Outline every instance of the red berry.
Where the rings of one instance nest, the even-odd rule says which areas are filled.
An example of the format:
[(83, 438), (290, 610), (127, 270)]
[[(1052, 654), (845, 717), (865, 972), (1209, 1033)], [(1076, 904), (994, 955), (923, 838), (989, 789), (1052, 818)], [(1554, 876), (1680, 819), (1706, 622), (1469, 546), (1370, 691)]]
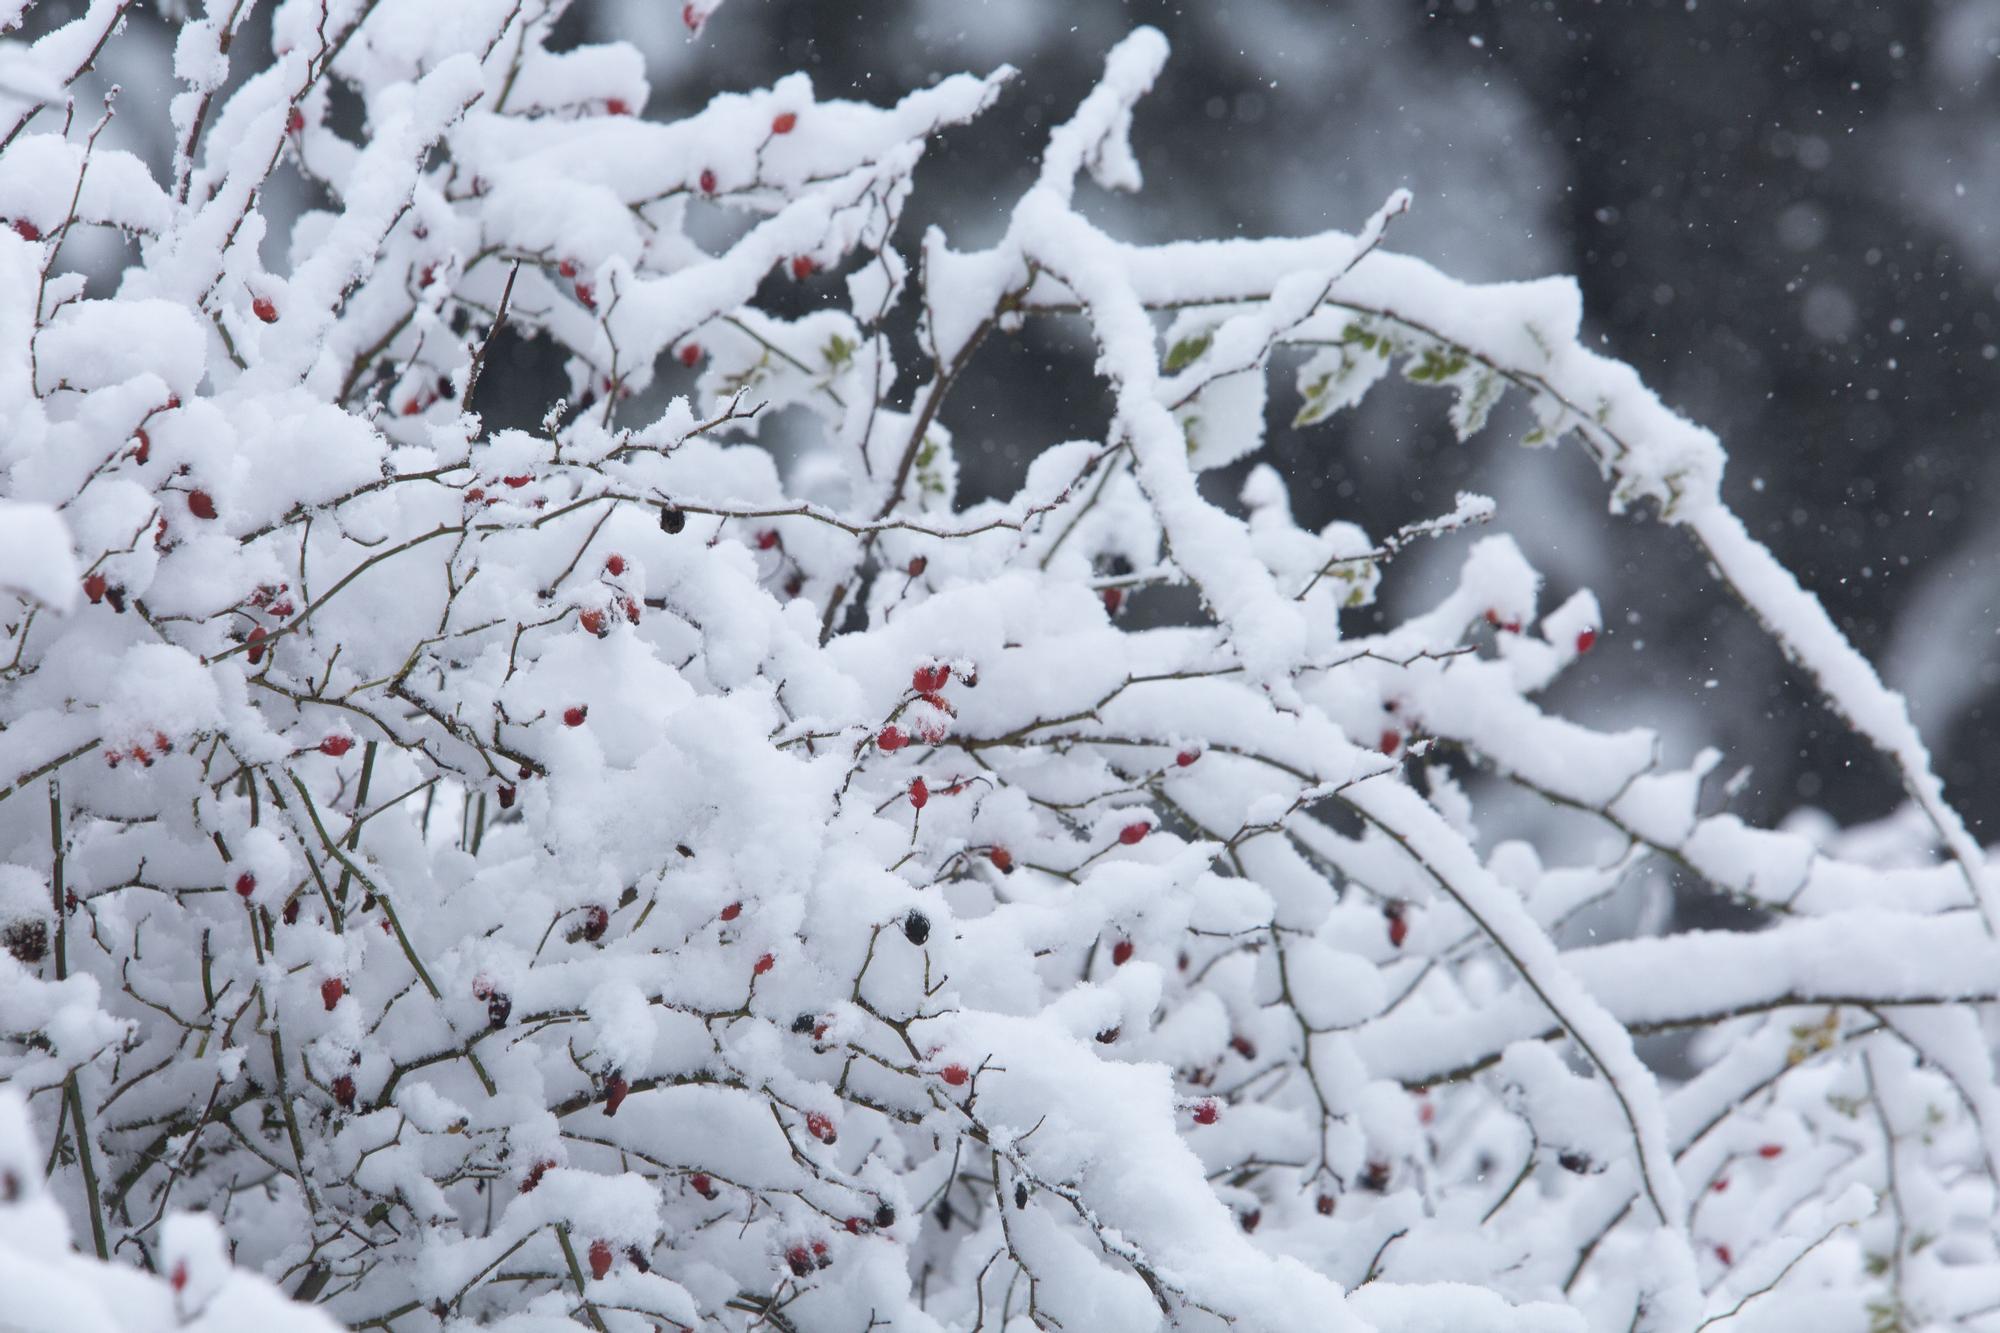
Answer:
[(994, 867), (1004, 873), (1011, 873), (1013, 866), (1013, 859), (1010, 852), (1004, 847), (995, 846), (989, 850), (988, 855), (989, 860)]
[(1122, 966), (1134, 956), (1135, 948), (1130, 940), (1121, 939), (1114, 944), (1111, 951), (1111, 956), (1114, 966)]
[(527, 486), (533, 479), (531, 474), (508, 475), (501, 479), (508, 488), (519, 489)]
[(1712, 1186), (1713, 1191), (1717, 1193), (1727, 1192), (1729, 1181), (1727, 1177), (1723, 1177), (1717, 1179)]
[(720, 919), (725, 922), (733, 921), (739, 917), (742, 911), (742, 904), (738, 902), (733, 902), (721, 909)]
[(682, 18), (685, 26), (691, 31), (698, 32), (702, 24), (702, 18), (693, 2), (683, 5)]
[(1193, 765), (1202, 755), (1198, 750), (1183, 750), (1177, 754), (1175, 763), (1181, 767), (1187, 767)]
[(579, 615), (579, 624), (587, 631), (601, 638), (607, 633), (605, 613), (600, 609), (593, 608), (582, 611)]
[(613, 1259), (611, 1247), (607, 1241), (600, 1239), (592, 1242), (589, 1252), (590, 1269), (594, 1280), (604, 1280), (612, 1265)]
[(1230, 1047), (1245, 1059), (1255, 1059), (1257, 1052), (1256, 1045), (1247, 1037), (1239, 1034), (1232, 1037)]
[(907, 575), (912, 578), (920, 577), (925, 571), (927, 567), (927, 557), (920, 555), (911, 558), (906, 568)]
[(938, 692), (949, 682), (950, 668), (948, 664), (935, 664), (917, 668), (914, 672), (912, 679), (913, 688), (920, 694), (930, 695)]
[(1316, 1200), (1316, 1211), (1323, 1216), (1331, 1216), (1335, 1210), (1335, 1199), (1329, 1194), (1320, 1194)]
[(1211, 1099), (1205, 1099), (1194, 1108), (1193, 1117), (1195, 1123), (1202, 1125), (1211, 1125), (1217, 1122), (1219, 1115), (1217, 1104)]
[(1380, 734), (1378, 741), (1378, 747), (1381, 753), (1386, 756), (1393, 756), (1401, 746), (1402, 740), (1401, 733), (1394, 729), (1384, 729)]
[(295, 896), (287, 901), (282, 911), (281, 918), (284, 924), (288, 926), (296, 924), (300, 911), (300, 899)]
[(330, 1012), (336, 1007), (345, 993), (345, 986), (343, 980), (337, 977), (329, 977), (322, 982), (320, 992), (325, 1009)]
[(353, 738), (340, 734), (326, 736), (317, 747), (323, 754), (338, 758), (347, 753), (352, 748)]
[(705, 194), (713, 195), (717, 187), (717, 179), (713, 170), (704, 168), (700, 174), (698, 181), (700, 190)]
[(815, 260), (809, 256), (801, 256), (794, 257), (790, 264), (790, 271), (795, 280), (804, 280), (817, 271), (818, 266)]
[(12, 225), (14, 231), (26, 241), (32, 243), (40, 240), (42, 233), (36, 224), (25, 219), (15, 220)]
[(196, 489), (188, 493), (187, 501), (189, 510), (195, 517), (206, 520), (213, 520), (218, 516), (213, 498), (204, 490)]
[(577, 265), (573, 259), (565, 258), (558, 263), (558, 273), (565, 279), (574, 279), (578, 271)]
[(583, 726), (587, 716), (587, 705), (573, 705), (565, 709), (563, 716), (563, 721), (566, 726), (573, 728)]
[(546, 1171), (556, 1164), (552, 1161), (544, 1159), (533, 1164), (520, 1185), (519, 1192), (523, 1194), (533, 1191), (540, 1183)]
[(695, 1173), (689, 1177), (689, 1185), (706, 1199), (714, 1199), (716, 1194), (710, 1177), (704, 1173)]
[(585, 909), (582, 933), (585, 940), (595, 942), (603, 937), (608, 927), (609, 918), (607, 909), (600, 905), (592, 904)]
[(757, 534), (755, 541), (758, 550), (770, 550), (780, 546), (780, 536), (775, 530), (765, 530)]
[(352, 1108), (356, 1098), (355, 1085), (351, 1076), (343, 1074), (334, 1079), (331, 1085), (331, 1090), (338, 1105), (345, 1109)]
[(1598, 632), (1594, 629), (1585, 629), (1578, 634), (1575, 641), (1576, 653), (1581, 654), (1588, 653), (1595, 644)]
[(1720, 1244), (1714, 1247), (1715, 1256), (1725, 1266), (1733, 1266), (1733, 1259), (1730, 1247), (1725, 1244)]
[(940, 1073), (941, 1079), (950, 1086), (962, 1086), (970, 1079), (969, 1071), (961, 1064), (952, 1064), (945, 1067)]
[(775, 965), (775, 956), (767, 952), (759, 956), (753, 967), (753, 974), (758, 975), (765, 974), (772, 970)]
[(1119, 832), (1118, 839), (1121, 844), (1129, 846), (1134, 845), (1144, 839), (1151, 830), (1151, 825), (1143, 821), (1138, 821), (1125, 825)]
[(913, 808), (920, 810), (927, 804), (929, 793), (924, 780), (920, 777), (916, 777), (911, 783), (909, 790), (909, 798)]
[(302, 110), (295, 106), (289, 109), (287, 120), (287, 132), (296, 134), (304, 130), (306, 122)]
[(587, 309), (592, 310), (596, 308), (593, 285), (585, 282), (577, 282), (574, 287), (574, 293), (578, 302)]
[(134, 437), (137, 442), (133, 455), (135, 461), (142, 465), (147, 463), (150, 453), (150, 437), (146, 430), (139, 428), (134, 433)]
[(512, 808), (517, 796), (517, 789), (511, 784), (501, 784), (497, 789), (496, 794), (499, 806), (503, 810)]
[(624, 99), (615, 97), (607, 100), (606, 110), (609, 115), (616, 116), (625, 116), (631, 114), (631, 109), (629, 105)]
[(182, 1291), (186, 1286), (188, 1279), (188, 1274), (185, 1262), (175, 1263), (169, 1279), (171, 1288), (176, 1292)]
[(849, 1216), (844, 1223), (845, 1229), (851, 1234), (860, 1235), (869, 1229), (868, 1223), (858, 1216)]
[(628, 596), (620, 598), (620, 605), (629, 623), (635, 625), (640, 623), (641, 615), (640, 602)]
[(1261, 1209), (1253, 1209), (1241, 1215), (1239, 1219), (1242, 1229), (1247, 1233), (1254, 1232), (1261, 1221)]
[(605, 566), (607, 573), (614, 577), (622, 576), (626, 568), (626, 563), (622, 555), (614, 553), (608, 557)]
[(803, 1277), (810, 1275), (813, 1270), (813, 1258), (807, 1247), (802, 1245), (796, 1245), (787, 1249), (786, 1254), (787, 1263), (794, 1276)]
[(253, 299), (253, 312), (259, 320), (268, 324), (276, 322), (278, 316), (278, 312), (274, 302), (267, 297), (260, 297)]
[(798, 119), (795, 113), (787, 111), (781, 113), (774, 118), (771, 128), (773, 134), (781, 135), (791, 132), (795, 127)]
[(1390, 942), (1394, 947), (1400, 948), (1405, 942), (1409, 928), (1407, 920), (1403, 915), (1398, 914), (1389, 918), (1387, 934)]
[(892, 724), (883, 728), (876, 738), (877, 746), (885, 752), (894, 752), (908, 744), (908, 737), (896, 726)]
[(630, 1091), (628, 1081), (620, 1074), (613, 1074), (608, 1081), (604, 1115), (608, 1117), (615, 1115)]
[(812, 1112), (808, 1114), (806, 1122), (809, 1133), (824, 1143), (831, 1144), (837, 1140), (837, 1133), (830, 1118), (822, 1112)]
[(247, 637), (249, 648), (247, 655), (249, 663), (254, 666), (260, 663), (266, 650), (262, 647), (262, 641), (267, 637), (267, 633), (261, 625), (252, 628)]
[(1768, 1160), (1778, 1157), (1784, 1151), (1783, 1146), (1775, 1143), (1766, 1143), (1757, 1149), (1759, 1157)]
[(257, 883), (255, 876), (248, 872), (243, 872), (237, 877), (234, 887), (237, 894), (246, 899), (254, 894)]
[(1108, 614), (1115, 616), (1119, 613), (1125, 595), (1121, 588), (1104, 588), (1100, 594)]
[(83, 582), (83, 588), (89, 601), (93, 604), (100, 603), (107, 586), (107, 579), (101, 574), (93, 573), (85, 578)]

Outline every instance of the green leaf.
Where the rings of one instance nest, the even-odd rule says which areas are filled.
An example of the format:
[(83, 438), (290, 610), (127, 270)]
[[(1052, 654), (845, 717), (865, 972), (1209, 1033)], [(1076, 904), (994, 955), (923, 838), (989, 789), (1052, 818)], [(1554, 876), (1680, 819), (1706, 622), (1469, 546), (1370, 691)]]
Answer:
[(1209, 330), (1202, 333), (1176, 341), (1170, 348), (1164, 361), (1164, 371), (1169, 374), (1176, 374), (1195, 362), (1212, 344), (1213, 334)]

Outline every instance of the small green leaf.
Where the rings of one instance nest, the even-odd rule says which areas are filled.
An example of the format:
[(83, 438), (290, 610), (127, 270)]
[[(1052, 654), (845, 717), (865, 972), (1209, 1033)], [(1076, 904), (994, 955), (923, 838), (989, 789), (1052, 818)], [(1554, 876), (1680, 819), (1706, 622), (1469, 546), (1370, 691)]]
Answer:
[(1212, 344), (1213, 337), (1212, 332), (1206, 332), (1176, 341), (1170, 348), (1164, 361), (1164, 371), (1169, 374), (1176, 374), (1195, 362)]

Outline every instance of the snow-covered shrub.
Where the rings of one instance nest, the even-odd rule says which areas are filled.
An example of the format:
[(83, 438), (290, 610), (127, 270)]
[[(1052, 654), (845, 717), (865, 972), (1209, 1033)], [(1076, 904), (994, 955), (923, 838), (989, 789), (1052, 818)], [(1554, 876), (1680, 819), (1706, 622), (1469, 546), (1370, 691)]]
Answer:
[[(1077, 178), (1136, 189), (1131, 115), (1167, 55), (1148, 29), (1118, 46), (991, 249), (895, 248), (915, 166), (932, 137), (1006, 96), (1013, 71), (946, 78), (886, 108), (818, 97), (803, 75), (655, 124), (633, 49), (545, 49), (561, 5), (280, 0), (269, 66), (231, 84), (223, 8), (180, 29), (173, 178), (157, 182), (61, 92), (114, 32), (125, 5), (105, 0), (8, 58), (0, 169), (0, 629), (0, 1073), (31, 1113), (0, 1102), (0, 1309), (31, 1329), (278, 1326), (178, 1302), (185, 1255), (204, 1288), (269, 1296), (220, 1254), (350, 1327), (1285, 1329), (1679, 1329), (1733, 1314), (1738, 1327), (1881, 1330), (1995, 1324), (1993, 1003), (2000, 899), (1896, 699), (1719, 500), (1720, 447), (1580, 342), (1572, 284), (1465, 286), (1381, 247), (1402, 195), (1353, 235), (1133, 247), (1076, 210)], [(1677, 524), (1901, 779), (1908, 813), (1878, 827), (1754, 829), (1729, 812), (1715, 751), (1677, 769), (1651, 732), (1588, 730), (1535, 701), (1602, 632), (1588, 591), (1542, 609), (1540, 581), (1478, 495), (1411, 529), (1299, 528), (1277, 472), (1254, 468), (1233, 511), (1204, 499), (1198, 477), (1260, 449), (1272, 357), (1298, 355), (1304, 422), (1352, 404), (1388, 373), (1446, 388), (1463, 437), (1511, 390), (1536, 422), (1527, 443), (1588, 450), (1619, 506)], [(947, 396), (982, 343), (1044, 318), (1081, 318), (1115, 409), (1097, 437), (1044, 444), (1012, 497), (960, 501)], [(1773, 917), (1763, 932), (1568, 942), (1561, 924), (1667, 861)], [(1576, 865), (1477, 836), (1468, 776), (1594, 814), (1623, 850)], [(536, 431), (488, 427), (479, 384), (498, 325), (563, 348), (573, 383)], [(1463, 544), (1462, 576), (1432, 608), (1375, 633), (1353, 622), (1403, 547), (1427, 537)], [(316, 184), (325, 205), (268, 238), (259, 193), (280, 170)], [(117, 228), (134, 246), (115, 282), (65, 262), (79, 228)], [(1688, 1077), (1661, 1079), (1634, 1053), (1634, 1033), (1694, 1030)], [(98, 1322), (13, 1298), (82, 1284), (105, 1296)], [(1162, 584), (1200, 594), (1193, 623), (1137, 627)], [(50, 1199), (91, 1252), (159, 1275), (80, 1276)], [(758, 434), (780, 414), (812, 437), (784, 476)], [(888, 330), (914, 308), (922, 360), (898, 367)]]

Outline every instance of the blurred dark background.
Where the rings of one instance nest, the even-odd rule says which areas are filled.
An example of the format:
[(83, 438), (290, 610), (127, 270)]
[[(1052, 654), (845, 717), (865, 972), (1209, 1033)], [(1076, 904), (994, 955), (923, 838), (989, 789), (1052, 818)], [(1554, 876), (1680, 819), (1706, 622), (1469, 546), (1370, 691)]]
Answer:
[[(960, 250), (991, 242), (1027, 181), (1048, 126), (1067, 117), (1115, 41), (1140, 22), (1163, 29), (1174, 56), (1134, 127), (1147, 187), (1139, 197), (1079, 196), (1109, 228), (1134, 240), (1352, 230), (1399, 184), (1417, 199), (1388, 242), (1469, 280), (1577, 275), (1591, 338), (1635, 366), (1670, 405), (1717, 431), (1731, 454), (1726, 496), (1910, 701), (1954, 800), (1986, 841), (2000, 838), (2000, 457), (1993, 448), (2000, 344), (2000, 0), (1534, 3), (1504, 0), (1208, 0), (1179, 4), (1136, 0), (729, 0), (694, 41), (666, 0), (576, 0), (563, 21), (564, 40), (633, 40), (648, 56), (656, 117), (805, 68), (820, 94), (884, 101), (946, 73), (1012, 63), (1023, 74), (985, 119), (951, 134), (928, 154), (905, 229), (942, 224)], [(1845, 735), (1676, 532), (1606, 513), (1606, 490), (1578, 450), (1520, 450), (1521, 419), (1503, 412), (1467, 446), (1450, 439), (1441, 395), (1390, 382), (1354, 412), (1303, 434), (1288, 427), (1296, 402), (1287, 365), (1276, 376), (1268, 458), (1288, 477), (1302, 523), (1348, 518), (1376, 533), (1449, 507), (1457, 489), (1483, 490), (1551, 584), (1548, 604), (1587, 584), (1605, 605), (1608, 634), (1553, 703), (1596, 725), (1659, 727), (1677, 760), (1710, 743), (1755, 772), (1736, 805), (1758, 820), (1815, 804), (1848, 821), (1885, 815), (1901, 798), (1887, 767)], [(1103, 429), (1080, 329), (1052, 324), (990, 346), (950, 412), (970, 495), (1004, 492), (1046, 443)], [(1463, 548), (1441, 543), (1407, 556), (1388, 581), (1390, 615), (1433, 597)], [(509, 413), (538, 419), (555, 370), (519, 346), (504, 381), (525, 394)], [(106, 74), (164, 106), (163, 65), (117, 67), (116, 42)], [(126, 143), (164, 165), (166, 122), (125, 115)], [(1211, 495), (1233, 502), (1244, 468), (1209, 477)]]

